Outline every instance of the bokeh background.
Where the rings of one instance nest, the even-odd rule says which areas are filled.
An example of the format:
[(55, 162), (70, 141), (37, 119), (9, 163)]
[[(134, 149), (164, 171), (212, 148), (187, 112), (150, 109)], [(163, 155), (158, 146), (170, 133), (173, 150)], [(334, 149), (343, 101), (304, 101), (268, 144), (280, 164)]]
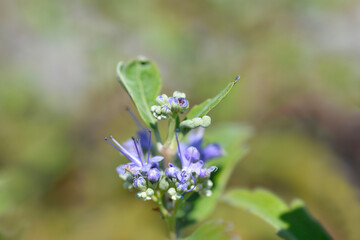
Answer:
[[(155, 61), (161, 70), (165, 94), (177, 90), (185, 91), (193, 105), (213, 96), (239, 73), (242, 79), (223, 103), (210, 114), (214, 122), (240, 122), (252, 125), (256, 131), (250, 142), (251, 152), (237, 165), (228, 187), (267, 187), (288, 201), (297, 197), (303, 199), (312, 213), (336, 239), (360, 240), (360, 214), (359, 197), (360, 175), (360, 2), (355, 0), (320, 0), (302, 1), (280, 0), (209, 0), (195, 1), (173, 0), (149, 0), (143, 1), (101, 0), (2, 0), (0, 4), (0, 239), (88, 239), (166, 239), (165, 227), (157, 213), (152, 210), (153, 205), (136, 199), (134, 194), (124, 190), (114, 168), (123, 161), (113, 149), (104, 142), (103, 137), (111, 134), (124, 141), (137, 130), (124, 108), (134, 107), (116, 79), (115, 69), (117, 62), (143, 55)], [(277, 239), (272, 228), (249, 213), (219, 204), (212, 217), (232, 222), (234, 231), (243, 239)]]

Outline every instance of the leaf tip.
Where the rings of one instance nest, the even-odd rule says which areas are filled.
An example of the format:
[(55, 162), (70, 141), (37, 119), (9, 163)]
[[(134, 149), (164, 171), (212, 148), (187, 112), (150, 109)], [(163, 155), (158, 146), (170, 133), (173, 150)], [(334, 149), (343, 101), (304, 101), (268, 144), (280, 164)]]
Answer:
[(234, 81), (235, 84), (240, 78), (240, 75), (237, 75), (233, 81)]

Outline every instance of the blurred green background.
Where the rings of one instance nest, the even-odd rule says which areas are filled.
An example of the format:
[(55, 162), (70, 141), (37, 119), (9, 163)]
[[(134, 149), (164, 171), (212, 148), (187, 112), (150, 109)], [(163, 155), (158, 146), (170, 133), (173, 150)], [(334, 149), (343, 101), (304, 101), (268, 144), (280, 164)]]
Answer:
[[(157, 213), (152, 210), (153, 204), (135, 199), (135, 195), (123, 189), (114, 167), (123, 161), (114, 150), (104, 142), (103, 137), (111, 134), (122, 141), (134, 134), (136, 127), (125, 111), (126, 106), (134, 107), (114, 76), (117, 62), (144, 55), (156, 62), (162, 74), (165, 94), (177, 90), (186, 92), (192, 105), (214, 95), (237, 75), (241, 74), (241, 81), (226, 99), (210, 114), (214, 123), (233, 121), (251, 124), (256, 132), (250, 143), (251, 153), (238, 164), (229, 183), (229, 187), (267, 187), (288, 201), (296, 197), (303, 199), (312, 213), (336, 239), (360, 239), (360, 208), (359, 204), (360, 168), (360, 3), (355, 0), (323, 0), (301, 1), (279, 0), (205, 0), (199, 1), (169, 0), (144, 1), (98, 0), (59, 1), (43, 0), (2, 0), (0, 4), (0, 239), (166, 239), (165, 226)], [(243, 239), (277, 239), (272, 228), (249, 213), (219, 204), (212, 217), (233, 223), (233, 231)]]

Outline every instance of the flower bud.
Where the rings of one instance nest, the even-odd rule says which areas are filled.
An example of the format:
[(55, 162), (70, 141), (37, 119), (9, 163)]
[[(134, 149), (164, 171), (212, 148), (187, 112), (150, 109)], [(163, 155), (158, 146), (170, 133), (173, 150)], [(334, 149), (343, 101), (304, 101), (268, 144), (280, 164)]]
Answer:
[(208, 116), (204, 116), (203, 118), (202, 116), (202, 121), (201, 126), (205, 128), (210, 126), (211, 122), (211, 118)]
[(149, 170), (147, 174), (147, 176), (149, 180), (149, 181), (154, 182), (158, 181), (159, 180), (161, 176), (161, 172), (156, 168), (153, 168)]
[(212, 191), (207, 189), (205, 190), (199, 191), (200, 196), (203, 196), (208, 197), (212, 196)]
[(176, 184), (177, 188), (177, 191), (182, 192), (186, 191), (188, 187), (189, 186), (185, 183), (178, 183)]
[(164, 191), (165, 191), (169, 188), (169, 184), (165, 176), (163, 179), (162, 178), (159, 184), (159, 188)]
[(193, 148), (192, 146), (187, 148), (185, 154), (185, 158), (191, 161), (192, 162), (193, 162), (200, 159), (200, 154), (198, 150), (194, 147)]
[(165, 170), (165, 174), (169, 177), (172, 178), (176, 178), (178, 173), (179, 173), (179, 169), (173, 165), (174, 164), (169, 163), (169, 167)]
[[(119, 176), (122, 180), (127, 181), (132, 181), (133, 177), (131, 173), (127, 171), (124, 170), (125, 171), (121, 173), (124, 173), (122, 174), (119, 173)], [(118, 169), (121, 169), (123, 170), (123, 168), (118, 167)], [(121, 170), (117, 171), (119, 172), (119, 171)]]
[(213, 186), (213, 182), (209, 179), (207, 179), (207, 180), (203, 182), (203, 184), (204, 188), (211, 189)]
[(188, 128), (192, 129), (200, 127), (209, 127), (211, 123), (211, 118), (209, 116), (205, 116), (201, 118), (199, 118), (199, 117), (188, 120), (181, 122), (180, 127), (184, 128)]
[(134, 180), (134, 184), (133, 182), (134, 187), (135, 187), (141, 190), (145, 190), (146, 188), (146, 181), (143, 177), (139, 177), (135, 179)]
[(150, 188), (149, 187), (146, 191), (147, 198), (148, 197), (150, 197), (154, 195), (154, 190)]
[(177, 193), (175, 189), (176, 188), (171, 188), (168, 190), (168, 194), (171, 196), (175, 195)]
[(163, 94), (161, 95), (156, 98), (156, 102), (160, 105), (162, 105), (166, 104), (168, 100), (168, 96), (165, 94)]
[(175, 98), (186, 98), (186, 94), (182, 92), (176, 91), (174, 91), (173, 96)]

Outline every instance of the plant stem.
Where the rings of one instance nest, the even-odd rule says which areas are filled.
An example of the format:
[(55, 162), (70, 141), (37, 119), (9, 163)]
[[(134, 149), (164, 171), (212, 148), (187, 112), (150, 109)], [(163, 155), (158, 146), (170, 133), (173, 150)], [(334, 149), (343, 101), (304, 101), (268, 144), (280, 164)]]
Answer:
[(175, 137), (176, 123), (176, 119), (172, 117), (169, 120), (168, 134), (167, 137), (165, 144), (168, 143), (169, 145), (173, 142), (174, 142)]
[(164, 161), (165, 166), (169, 166), (168, 165), (172, 160), (176, 152), (175, 129), (176, 131), (176, 119), (174, 118), (170, 118), (169, 121), (168, 134), (165, 142), (164, 143), (162, 150), (162, 153), (165, 158), (165, 163)]

